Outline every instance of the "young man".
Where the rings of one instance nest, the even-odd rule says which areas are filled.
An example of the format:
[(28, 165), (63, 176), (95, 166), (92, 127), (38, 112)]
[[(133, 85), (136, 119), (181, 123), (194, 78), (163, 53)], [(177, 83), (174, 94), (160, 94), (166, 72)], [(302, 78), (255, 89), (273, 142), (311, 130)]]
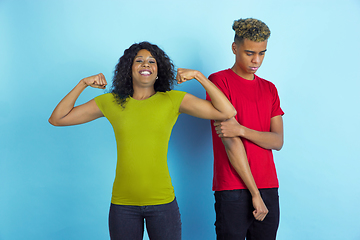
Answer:
[(282, 117), (284, 113), (280, 107), (280, 103), (276, 87), (270, 82), (258, 77), (255, 73), (261, 65), (267, 49), (267, 40), (270, 35), (270, 31), (266, 24), (256, 19), (248, 18), (235, 21), (233, 27), (235, 31), (235, 38), (232, 47), (236, 60), (232, 68), (212, 74), (209, 78), (228, 98), (238, 112), (235, 118), (221, 122), (212, 122), (212, 129), (214, 156), (214, 169), (213, 188), (215, 192), (216, 232), (218, 240), (223, 240), (262, 239), (275, 239), (279, 223), (279, 216), (278, 181), (272, 153), (272, 149), (279, 150), (283, 147), (283, 122)]

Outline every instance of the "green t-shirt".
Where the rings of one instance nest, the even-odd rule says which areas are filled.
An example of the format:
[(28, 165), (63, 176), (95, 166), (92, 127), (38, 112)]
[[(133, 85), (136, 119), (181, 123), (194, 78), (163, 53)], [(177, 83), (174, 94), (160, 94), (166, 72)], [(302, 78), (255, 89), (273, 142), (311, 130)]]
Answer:
[(179, 108), (185, 94), (185, 92), (172, 90), (167, 92), (158, 92), (149, 98), (144, 100), (137, 100), (130, 97), (127, 102), (124, 109), (116, 102), (113, 94), (109, 93), (96, 97), (95, 100), (99, 108), (112, 125), (113, 127), (117, 144), (117, 161), (116, 174), (113, 187), (112, 200), (112, 204), (143, 206), (165, 204), (173, 201), (175, 195), (168, 169), (167, 160), (167, 156), (168, 144), (172, 129), (179, 115)]

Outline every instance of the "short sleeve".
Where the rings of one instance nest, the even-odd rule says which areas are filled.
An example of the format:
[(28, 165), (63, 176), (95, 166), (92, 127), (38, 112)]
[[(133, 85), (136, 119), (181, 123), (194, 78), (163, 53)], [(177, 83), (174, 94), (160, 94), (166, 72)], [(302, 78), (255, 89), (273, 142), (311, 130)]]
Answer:
[(176, 90), (172, 90), (167, 92), (169, 97), (171, 100), (174, 106), (174, 110), (178, 113), (180, 114), (179, 111), (181, 103), (183, 99), (186, 94), (186, 92)]
[(94, 98), (95, 101), (97, 105), (105, 117), (107, 117), (107, 107), (110, 105), (107, 103), (110, 103), (114, 101), (114, 98), (112, 93), (108, 93), (101, 95)]
[(276, 89), (275, 85), (272, 84), (272, 88), (271, 90), (273, 97), (273, 102), (272, 107), (271, 118), (277, 116), (282, 115), (280, 116), (284, 115), (284, 113), (280, 106), (280, 100), (277, 89)]

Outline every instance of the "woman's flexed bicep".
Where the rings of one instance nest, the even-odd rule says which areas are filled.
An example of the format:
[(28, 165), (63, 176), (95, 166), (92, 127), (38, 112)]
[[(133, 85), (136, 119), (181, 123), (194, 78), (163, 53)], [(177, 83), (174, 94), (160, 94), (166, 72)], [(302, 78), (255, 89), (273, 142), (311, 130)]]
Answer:
[(236, 115), (236, 111), (224, 94), (208, 79), (200, 72), (196, 70), (186, 69), (179, 68), (177, 76), (178, 83), (185, 82), (191, 79), (196, 79), (204, 88), (210, 97), (211, 101), (204, 100), (196, 97), (190, 94), (186, 94), (182, 102), (180, 107), (180, 111), (196, 117), (207, 119), (221, 120), (225, 120), (230, 118)]
[(71, 110), (68, 114), (61, 118), (55, 119), (57, 120), (52, 120), (50, 116), (49, 122), (53, 125), (56, 126), (67, 126), (80, 124), (88, 122), (104, 116), (103, 114), (97, 105), (94, 99), (93, 99), (88, 102), (73, 108)]
[(181, 103), (179, 111), (181, 113), (185, 113), (192, 116), (204, 119), (225, 120), (232, 116), (225, 113), (221, 112), (218, 110), (213, 106), (212, 102), (202, 99), (199, 98), (191, 94), (187, 93), (184, 97)]
[(95, 119), (103, 116), (102, 112), (97, 105), (94, 99), (84, 104), (74, 107), (75, 103), (77, 99), (81, 93), (86, 87), (90, 86), (98, 88), (105, 88), (106, 84), (106, 80), (102, 74), (98, 74), (93, 76), (82, 79), (59, 103), (54, 110), (50, 116), (49, 121), (52, 125), (57, 126), (64, 126), (75, 125), (85, 123), (91, 121)]

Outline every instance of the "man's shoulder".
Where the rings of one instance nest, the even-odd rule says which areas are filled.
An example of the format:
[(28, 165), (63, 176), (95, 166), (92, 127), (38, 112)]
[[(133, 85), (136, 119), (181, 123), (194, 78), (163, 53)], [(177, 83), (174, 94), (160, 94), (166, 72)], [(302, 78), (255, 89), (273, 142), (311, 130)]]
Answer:
[(211, 74), (209, 77), (210, 78), (214, 78), (214, 77), (216, 78), (221, 77), (225, 77), (229, 75), (229, 69), (226, 69), (219, 71)]
[(214, 73), (209, 76), (209, 80), (215, 84), (218, 84), (223, 85), (223, 84), (227, 85), (230, 80), (231, 80), (232, 76), (230, 71), (233, 71), (230, 69), (226, 69)]
[(275, 84), (270, 81), (260, 77), (256, 75), (256, 76), (258, 80), (261, 84), (270, 86), (271, 87), (275, 87)]

